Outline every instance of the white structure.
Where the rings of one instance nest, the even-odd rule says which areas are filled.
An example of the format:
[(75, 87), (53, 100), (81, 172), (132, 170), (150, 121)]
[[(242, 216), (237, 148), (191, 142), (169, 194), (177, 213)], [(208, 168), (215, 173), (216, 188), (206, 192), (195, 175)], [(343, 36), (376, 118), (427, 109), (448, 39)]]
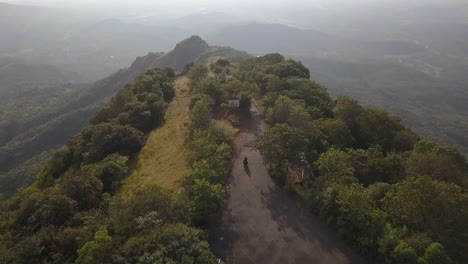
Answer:
[(239, 108), (240, 104), (240, 101), (238, 100), (229, 100), (229, 108)]

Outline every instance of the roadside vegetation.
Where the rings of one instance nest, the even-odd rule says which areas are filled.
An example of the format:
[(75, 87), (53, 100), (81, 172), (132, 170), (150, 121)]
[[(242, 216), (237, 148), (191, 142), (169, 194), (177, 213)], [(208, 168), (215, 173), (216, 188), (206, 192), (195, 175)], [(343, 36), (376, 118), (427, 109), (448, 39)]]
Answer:
[[(151, 186), (140, 190), (129, 196), (119, 195), (121, 181), (131, 172), (128, 161), (134, 159), (144, 145), (148, 133), (163, 124), (168, 102), (174, 97), (174, 70), (166, 68), (148, 70), (118, 92), (103, 109), (96, 114), (90, 125), (77, 135), (71, 138), (65, 147), (55, 153), (50, 160), (42, 168), (35, 183), (0, 205), (0, 263), (218, 263), (210, 250), (203, 231), (196, 227), (206, 210), (198, 202), (203, 202), (204, 196), (191, 200), (186, 192), (175, 195), (158, 186)], [(194, 185), (195, 190), (202, 190), (207, 186), (202, 180), (201, 184)]]
[(463, 263), (468, 257), (468, 196), (465, 191), (468, 181), (468, 164), (462, 154), (453, 147), (439, 145), (434, 140), (422, 140), (411, 130), (403, 125), (399, 119), (383, 110), (364, 108), (348, 96), (332, 99), (323, 87), (309, 79), (309, 71), (299, 62), (284, 59), (280, 54), (270, 54), (262, 57), (240, 62), (233, 74), (241, 81), (254, 84), (259, 87), (262, 111), (270, 127), (255, 143), (275, 179), (286, 186), (295, 185), (290, 172), (310, 167), (310, 176), (305, 178), (302, 186), (294, 186), (312, 212), (319, 216), (374, 263)]

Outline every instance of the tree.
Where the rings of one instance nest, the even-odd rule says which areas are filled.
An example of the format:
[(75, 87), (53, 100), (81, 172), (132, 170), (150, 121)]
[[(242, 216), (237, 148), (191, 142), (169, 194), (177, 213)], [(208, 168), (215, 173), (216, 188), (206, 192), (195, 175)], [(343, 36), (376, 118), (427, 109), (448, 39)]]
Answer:
[(52, 185), (54, 180), (64, 173), (70, 166), (73, 160), (73, 155), (67, 147), (63, 147), (54, 153), (52, 157), (46, 164), (42, 165), (37, 175), (38, 183), (40, 187), (46, 187)]
[(320, 155), (320, 156), (316, 163), (321, 181), (326, 184), (335, 183), (346, 183), (355, 182), (356, 180), (353, 176), (355, 171), (352, 164), (351, 160), (351, 156), (347, 153), (336, 148), (331, 148), (326, 152)]
[(191, 111), (191, 128), (196, 130), (197, 129), (205, 129), (210, 125), (212, 117), (212, 111), (210, 103), (206, 100), (198, 100), (194, 105)]
[(339, 209), (339, 215), (337, 220), (338, 230), (345, 238), (356, 242), (362, 252), (369, 254), (375, 251), (375, 246), (381, 233), (379, 224), (374, 224), (372, 213), (375, 208), (375, 204), (373, 200), (371, 200), (365, 188), (359, 184), (351, 184), (340, 191), (336, 198)]
[(459, 258), (467, 258), (468, 246), (465, 242), (468, 234), (468, 226), (464, 223), (468, 222), (468, 196), (459, 186), (452, 184), (443, 182), (435, 181), (426, 176), (420, 176), (418, 177), (411, 177), (401, 182), (397, 183), (392, 191), (388, 192), (384, 201), (384, 209), (391, 217), (393, 222), (400, 226), (405, 226), (413, 232), (424, 232), (428, 234), (433, 241), (438, 241), (450, 248), (449, 255)]
[(117, 187), (120, 182), (128, 172), (128, 168), (126, 165), (128, 158), (124, 156), (117, 154), (112, 154), (107, 156), (100, 165), (98, 173), (95, 175), (102, 181), (103, 187), (104, 192), (114, 193), (117, 189)]
[(391, 255), (394, 262), (394, 263), (409, 264), (417, 264), (418, 258), (414, 249), (406, 243), (404, 241), (400, 241), (400, 242), (394, 249)]
[(272, 124), (283, 123), (287, 123), (291, 116), (291, 112), (293, 108), (293, 107), (297, 106), (295, 102), (289, 98), (285, 96), (279, 96), (276, 100), (272, 107), (269, 110), (268, 108), (267, 121)]
[(109, 235), (107, 230), (105, 226), (101, 226), (98, 231), (96, 231), (93, 241), (89, 241), (85, 244), (77, 251), (78, 255), (76, 262), (78, 264), (84, 264), (105, 263), (109, 263), (111, 259), (111, 252), (112, 248), (111, 245), (112, 241), (112, 237)]
[(216, 66), (225, 67), (230, 65), (230, 61), (226, 59), (218, 59), (215, 63)]
[(64, 194), (73, 199), (77, 202), (78, 207), (83, 210), (87, 210), (98, 207), (100, 203), (103, 186), (102, 182), (97, 178), (92, 175), (86, 174), (86, 172), (78, 173), (67, 176), (61, 184), (61, 188)]
[(166, 106), (162, 99), (158, 98), (158, 100), (149, 105), (145, 102), (136, 102), (130, 103), (125, 105), (124, 112), (120, 113), (117, 118), (120, 124), (124, 125), (128, 125), (133, 127), (143, 132), (148, 132), (163, 122), (164, 115), (164, 111)]
[(52, 226), (60, 226), (65, 224), (73, 215), (75, 213), (76, 203), (68, 197), (64, 195), (51, 195), (38, 202), (36, 201), (37, 204), (35, 209), (32, 213), (27, 219), (27, 222), (24, 227), (31, 230), (36, 230), (41, 227)]
[(123, 246), (123, 257), (127, 262), (132, 263), (151, 264), (155, 263), (159, 264), (168, 263), (201, 264), (214, 264), (218, 263), (217, 259), (210, 251), (209, 244), (204, 239), (204, 233), (200, 230), (188, 226), (180, 223), (175, 224), (168, 224), (156, 229), (149, 230), (141, 235), (134, 237), (126, 242)]
[(330, 146), (335, 146), (341, 149), (344, 149), (352, 146), (354, 141), (353, 136), (352, 138), (351, 132), (347, 126), (344, 122), (336, 119), (326, 119), (322, 118), (313, 121), (313, 125), (319, 129), (325, 136), (325, 140), (326, 139)]
[(286, 161), (296, 165), (301, 161), (301, 153), (307, 152), (309, 146), (309, 142), (305, 133), (298, 129), (285, 124), (276, 124), (255, 140), (255, 146), (261, 153), (264, 159), (269, 165), (278, 167), (279, 166), (284, 166)]
[(285, 78), (296, 77), (308, 79), (310, 78), (310, 73), (308, 69), (301, 62), (297, 62), (291, 59), (287, 59), (289, 60), (282, 61), (272, 65), (270, 67), (266, 67), (267, 74), (268, 73), (272, 73), (276, 75), (281, 78)]
[(263, 56), (257, 58), (256, 60), (262, 63), (267, 64), (275, 64), (283, 62), (286, 59), (281, 54), (277, 53), (270, 53)]
[(332, 112), (333, 111), (334, 118), (339, 120), (345, 123), (349, 128), (353, 136), (354, 137), (358, 136), (359, 131), (358, 120), (359, 116), (361, 115), (364, 110), (362, 106), (355, 100), (348, 97), (341, 96), (336, 99)]
[(80, 148), (81, 156), (85, 162), (90, 163), (100, 161), (108, 155), (114, 153), (119, 153), (122, 155), (130, 155), (135, 153), (141, 149), (144, 144), (144, 137), (143, 133), (133, 127), (110, 123), (102, 123), (86, 127), (81, 134)]
[(140, 217), (144, 218), (157, 212), (158, 220), (162, 224), (182, 222), (180, 223), (189, 223), (192, 217), (192, 212), (190, 206), (190, 202), (184, 199), (178, 200), (166, 191), (159, 187), (155, 186), (142, 189), (129, 199), (125, 200), (121, 199), (115, 199), (111, 204), (109, 212), (110, 216), (109, 230), (120, 237), (126, 238), (149, 231), (138, 224)]
[(317, 83), (313, 82), (307, 78), (290, 78), (286, 80), (285, 85), (287, 90), (283, 93), (292, 99), (301, 100), (305, 103), (305, 107), (308, 111), (311, 117), (314, 119), (326, 117), (332, 117), (332, 108), (333, 106), (332, 101), (326, 89)]
[(199, 82), (207, 76), (209, 71), (208, 67), (205, 64), (199, 63), (195, 64), (190, 68), (190, 69), (188, 73), (189, 78), (195, 83), (197, 83)]
[(455, 147), (443, 146), (438, 144), (432, 140), (425, 140), (416, 144), (413, 151), (411, 153), (407, 162), (407, 169), (409, 174), (414, 175), (426, 175), (435, 180), (450, 182), (463, 186), (468, 186), (468, 164), (464, 156)]
[(202, 224), (206, 223), (207, 219), (215, 213), (216, 213), (224, 196), (224, 190), (221, 184), (210, 184), (207, 180), (203, 179), (195, 179), (193, 186), (191, 188), (192, 195), (191, 195), (193, 203), (195, 219), (198, 223)]
[(365, 148), (377, 145), (381, 146), (385, 152), (392, 152), (390, 151), (401, 152), (411, 150), (418, 140), (419, 140), (416, 134), (402, 125), (401, 120), (393, 116), (389, 115), (389, 113), (381, 109), (365, 109), (358, 118), (359, 132), (357, 139), (361, 147)]
[(218, 80), (206, 78), (201, 80), (194, 85), (194, 89), (196, 93), (209, 95), (208, 96), (215, 102), (213, 103), (217, 105), (221, 103), (223, 99), (223, 92), (221, 88), (221, 84)]
[(224, 96), (224, 98), (231, 99), (239, 98), (241, 94), (245, 94), (250, 95), (256, 91), (256, 87), (250, 83), (239, 81), (241, 80), (232, 80), (222, 85), (222, 89)]
[(267, 109), (267, 121), (272, 124), (283, 123), (287, 123), (294, 127), (305, 129), (310, 129), (311, 123), (311, 118), (309, 114), (305, 108), (297, 102), (293, 100), (286, 96), (279, 96), (269, 109)]
[(348, 149), (347, 151), (351, 156), (353, 167), (355, 170), (355, 176), (361, 184), (368, 185), (377, 182), (387, 182), (391, 183), (395, 179), (399, 179), (403, 177), (404, 169), (404, 162), (395, 155), (384, 156), (381, 149), (378, 147), (376, 148), (370, 148), (366, 150), (362, 149)]
[(427, 247), (424, 254), (422, 258), (424, 264), (452, 264), (454, 263), (452, 259), (446, 254), (445, 249), (440, 243), (433, 243)]

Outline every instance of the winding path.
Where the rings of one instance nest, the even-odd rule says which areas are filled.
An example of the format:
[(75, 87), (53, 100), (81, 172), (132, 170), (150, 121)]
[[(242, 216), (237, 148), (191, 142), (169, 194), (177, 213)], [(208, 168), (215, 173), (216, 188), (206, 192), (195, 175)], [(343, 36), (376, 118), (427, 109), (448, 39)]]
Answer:
[[(363, 259), (355, 253), (334, 233), (316, 217), (310, 214), (291, 196), (272, 181), (263, 163), (260, 153), (252, 149), (251, 144), (256, 135), (264, 131), (265, 126), (254, 104), (251, 109), (252, 117), (246, 126), (235, 140), (235, 147), (236, 155), (232, 172), (229, 182), (229, 196), (218, 225), (211, 230), (210, 235), (215, 253), (229, 264), (240, 264), (309, 263), (325, 263), (330, 264), (365, 263)], [(249, 170), (244, 169), (242, 161), (246, 155), (249, 161)]]

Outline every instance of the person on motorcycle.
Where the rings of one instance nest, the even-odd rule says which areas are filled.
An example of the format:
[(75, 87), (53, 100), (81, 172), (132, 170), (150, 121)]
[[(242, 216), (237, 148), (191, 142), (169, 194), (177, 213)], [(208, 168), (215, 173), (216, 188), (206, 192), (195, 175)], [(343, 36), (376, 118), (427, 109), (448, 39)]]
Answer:
[(243, 161), (244, 166), (248, 166), (248, 160), (246, 156)]

